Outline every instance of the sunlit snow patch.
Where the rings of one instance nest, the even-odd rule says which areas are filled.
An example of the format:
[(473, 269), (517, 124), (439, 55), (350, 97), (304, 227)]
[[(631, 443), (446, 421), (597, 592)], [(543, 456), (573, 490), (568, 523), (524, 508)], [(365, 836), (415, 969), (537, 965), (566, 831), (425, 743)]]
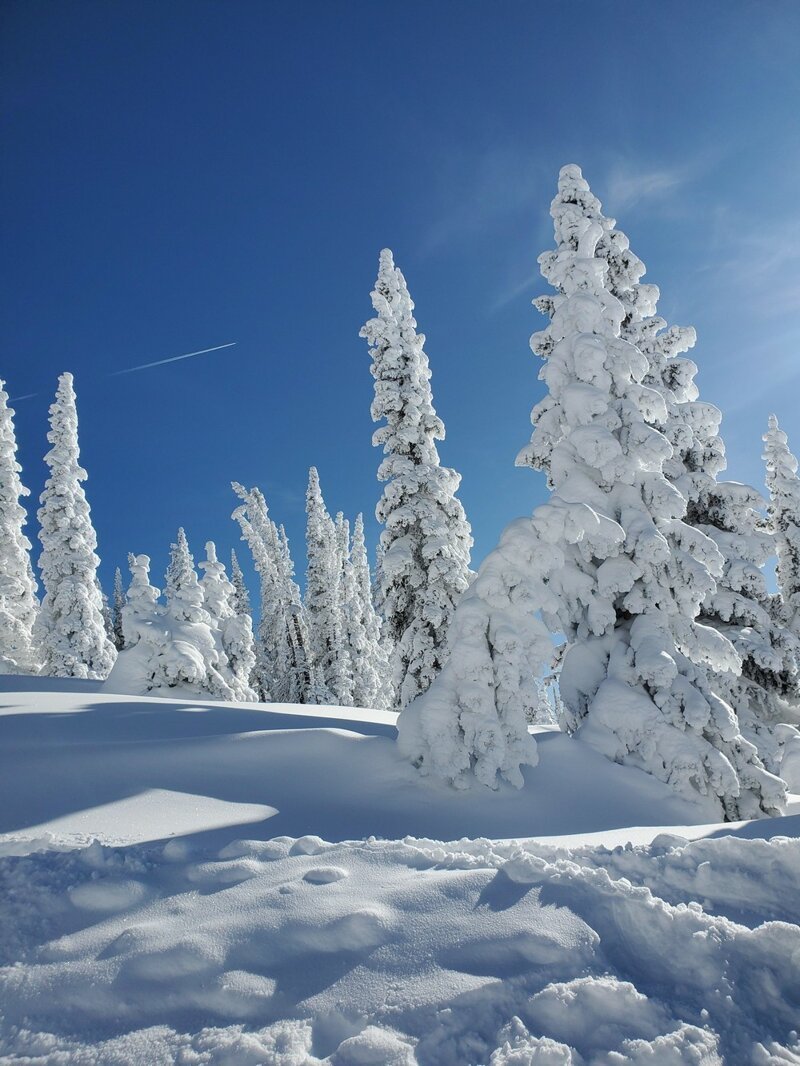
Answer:
[(276, 808), (267, 805), (226, 801), (210, 797), (163, 789), (149, 789), (135, 795), (66, 815), (8, 834), (0, 835), (0, 850), (8, 854), (8, 845), (14, 840), (33, 840), (51, 834), (63, 842), (82, 844), (94, 838), (110, 845), (140, 843), (232, 826), (250, 824), (270, 818), (278, 813)]

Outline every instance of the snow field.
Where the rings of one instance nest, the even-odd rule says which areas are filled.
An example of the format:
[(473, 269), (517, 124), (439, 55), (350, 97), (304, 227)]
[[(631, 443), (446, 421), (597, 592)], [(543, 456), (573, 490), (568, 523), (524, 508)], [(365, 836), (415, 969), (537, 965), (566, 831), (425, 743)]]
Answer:
[(613, 764), (579, 740), (551, 731), (537, 731), (540, 760), (520, 788), (455, 790), (418, 774), (396, 751), (392, 714), (343, 708), (273, 707), (120, 696), (101, 691), (95, 683), (12, 678), (0, 702), (0, 1062), (31, 1064), (277, 1066), (528, 1066), (532, 1064), (785, 1064), (800, 1061), (800, 901), (800, 814), (739, 824), (696, 825), (705, 813), (641, 771)]
[(691, 842), (664, 835), (648, 846), (563, 848), (534, 842), (379, 840), (333, 844), (310, 837), (235, 842), (212, 854), (177, 841), (116, 849), (101, 846), (4, 858), (0, 864), (6, 906), (0, 991), (5, 1018), (0, 1049), (10, 1063), (267, 1063), (276, 1066), (415, 1064), (517, 1066), (530, 1063), (704, 1063), (797, 1062), (800, 974), (799, 840), (718, 838)]

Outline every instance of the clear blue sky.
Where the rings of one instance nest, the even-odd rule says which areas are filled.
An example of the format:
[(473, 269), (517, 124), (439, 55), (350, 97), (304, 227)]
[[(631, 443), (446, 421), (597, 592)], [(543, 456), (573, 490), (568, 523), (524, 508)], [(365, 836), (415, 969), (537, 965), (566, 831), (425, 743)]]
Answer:
[[(60, 371), (75, 373), (83, 456), (106, 585), (129, 551), (150, 553), (158, 580), (177, 526), (183, 524), (197, 555), (210, 537), (224, 550), (236, 543), (230, 479), (263, 487), (276, 519), (286, 524), (302, 572), (303, 492), (309, 464), (318, 465), (329, 509), (372, 516), (379, 492), (369, 413), (372, 386), (366, 342), (359, 340), (381, 247), (390, 245), (411, 286), (432, 367), (435, 402), (448, 430), (442, 460), (463, 472), (462, 498), (476, 535), (476, 563), (490, 550), (505, 523), (543, 498), (542, 478), (513, 467), (514, 455), (529, 436), (529, 410), (541, 393), (527, 339), (543, 322), (528, 301), (543, 289), (535, 258), (553, 242), (548, 208), (561, 164), (577, 162), (662, 289), (661, 310), (670, 321), (697, 326), (701, 395), (724, 409), (730, 478), (761, 484), (760, 435), (774, 410), (800, 450), (800, 3), (788, 2), (444, 2), (138, 2), (19, 2), (2, 6), (2, 111), (3, 339), (0, 369), (12, 397), (38, 394), (15, 405), (25, 480), (37, 497), (44, 479), (46, 412)], [(120, 369), (234, 341), (236, 347), (129, 375), (108, 376)]]

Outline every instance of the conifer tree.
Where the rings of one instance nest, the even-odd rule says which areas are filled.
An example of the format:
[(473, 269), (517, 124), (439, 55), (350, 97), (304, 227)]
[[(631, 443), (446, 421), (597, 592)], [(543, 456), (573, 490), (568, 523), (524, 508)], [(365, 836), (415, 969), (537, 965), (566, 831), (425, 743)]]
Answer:
[(16, 457), (17, 447), (13, 420), (14, 412), (8, 405), (8, 396), (3, 383), (0, 379), (0, 673), (35, 673), (39, 669), (33, 634), (38, 609), (37, 590), (30, 559), (31, 543), (23, 531), (28, 516), (20, 500), (29, 494), (29, 490), (23, 486), (19, 476), (21, 469)]
[(227, 659), (219, 643), (212, 618), (205, 606), (203, 590), (199, 582), (184, 530), (181, 528), (170, 552), (170, 559), (165, 578), (165, 607), (163, 618), (165, 625), (165, 641), (156, 650), (153, 663), (154, 688), (184, 688), (200, 696), (207, 695), (217, 699), (232, 700), (237, 698), (234, 689), (225, 676), (228, 670)]
[(121, 571), (117, 566), (115, 573), (113, 592), (112, 617), (113, 641), (117, 650), (121, 650), (124, 646), (124, 642), (122, 618), (125, 601), (125, 596)]
[(540, 621), (525, 627), (523, 613), (538, 610), (544, 623), (570, 640), (560, 676), (566, 726), (613, 760), (646, 769), (685, 796), (707, 801), (709, 811), (729, 819), (779, 813), (786, 797), (783, 783), (765, 771), (753, 747), (741, 735), (735, 713), (710, 687), (704, 668), (736, 669), (740, 659), (726, 637), (696, 622), (701, 603), (723, 566), (715, 542), (683, 521), (687, 500), (663, 472), (674, 450), (661, 430), (669, 415), (661, 391), (643, 383), (651, 363), (638, 347), (620, 334), (627, 309), (605, 286), (610, 264), (598, 250), (605, 228), (585, 206), (588, 189), (577, 166), (563, 168), (553, 209), (557, 249), (540, 258), (542, 271), (557, 292), (545, 304), (551, 324), (530, 343), (546, 362), (541, 374), (549, 393), (533, 410), (534, 439), (524, 458), (547, 473), (553, 495), (530, 519), (511, 524), (456, 612), (453, 655), (438, 684), (400, 716), (400, 747), (425, 769), (463, 785), (471, 774), (492, 785), (498, 774), (521, 784), (520, 766), (535, 760), (523, 713), (525, 682), (543, 665), (545, 645)]
[[(797, 692), (798, 646), (786, 629), (771, 618), (763, 567), (771, 552), (770, 537), (759, 514), (764, 502), (752, 487), (717, 479), (726, 466), (725, 446), (720, 433), (721, 413), (714, 405), (700, 401), (695, 380), (697, 365), (681, 355), (697, 342), (692, 327), (669, 326), (655, 311), (660, 292), (656, 285), (639, 283), (646, 269), (613, 219), (605, 219), (590, 189), (571, 186), (565, 194), (578, 200), (585, 215), (599, 221), (604, 230), (595, 253), (607, 261), (607, 288), (623, 305), (621, 336), (635, 344), (648, 359), (649, 367), (641, 383), (656, 390), (664, 400), (667, 418), (654, 424), (669, 441), (673, 452), (663, 465), (663, 473), (687, 500), (686, 522), (712, 539), (724, 562), (703, 599), (698, 621), (724, 635), (733, 645), (741, 662), (721, 672), (707, 665), (708, 685), (728, 702), (737, 716), (743, 735), (756, 746), (768, 770), (778, 773), (791, 728), (782, 724), (787, 716), (785, 700)], [(681, 546), (669, 530), (664, 531), (673, 553), (681, 555)]]
[(165, 609), (159, 604), (160, 590), (150, 585), (150, 560), (148, 556), (128, 554), (128, 559), (131, 581), (120, 611), (122, 646), (104, 687), (113, 693), (148, 694), (161, 685), (162, 679), (157, 677), (157, 659), (168, 640), (168, 628), (163, 617)]
[(307, 546), (307, 570), (305, 604), (310, 638), (311, 658), (324, 686), (320, 702), (348, 706), (352, 698), (350, 674), (349, 651), (345, 643), (344, 625), (341, 598), (342, 556), (341, 538), (337, 537), (336, 528), (325, 506), (316, 468), (312, 467), (309, 473), (306, 508), (307, 514), (306, 540)]
[(376, 583), (377, 606), (384, 620), (386, 635), (393, 648), (395, 689), (400, 707), (427, 689), (447, 658), (449, 625), (458, 599), (469, 586), (471, 530), (456, 494), (461, 475), (441, 465), (435, 441), (445, 439), (444, 425), (434, 410), (424, 335), (417, 333), (413, 304), (404, 278), (389, 250), (380, 253), (379, 274), (371, 298), (376, 317), (368, 321), (360, 332), (370, 345), (375, 390), (371, 413), (374, 422), (386, 421), (373, 435), (374, 446), (383, 446), (384, 458), (378, 469), (378, 479), (386, 484), (375, 514), (384, 527), (381, 537), (380, 563)]
[(249, 614), (252, 618), (252, 611), (249, 594), (242, 570), (237, 557), (235, 549), (231, 549), (231, 573), (230, 580), (234, 586), (235, 594), (233, 605), (234, 609), (237, 614)]
[(294, 576), (294, 570), (285, 531), (277, 528), (270, 518), (265, 498), (258, 488), (248, 490), (234, 481), (232, 488), (243, 503), (232, 513), (251, 552), (260, 583), (261, 616), (256, 645), (256, 665), (255, 676), (262, 700), (303, 704), (321, 702), (322, 686), (310, 657), (310, 641), (305, 612)]
[(214, 543), (210, 540), (206, 545), (206, 559), (198, 565), (204, 574), (200, 583), (204, 596), (204, 604), (211, 617), (212, 627), (219, 638), (226, 662), (226, 668), (218, 667), (233, 691), (236, 699), (242, 701), (253, 701), (257, 698), (250, 681), (255, 665), (255, 658), (252, 620), (249, 613), (237, 613), (235, 606), (238, 597), (235, 587), (228, 579), (223, 564), (218, 560)]
[(342, 641), (341, 669), (344, 676), (344, 686), (338, 700), (341, 706), (358, 706), (354, 697), (354, 685), (355, 657), (364, 653), (363, 626), (358, 606), (354, 572), (351, 557), (349, 520), (345, 519), (342, 512), (338, 512), (335, 522), (336, 561), (338, 572), (338, 607), (341, 621)]
[(82, 483), (89, 476), (79, 463), (78, 423), (72, 374), (60, 375), (55, 401), (50, 408), (50, 428), (48, 439), (52, 446), (44, 459), (51, 472), (40, 499), (39, 519), (42, 550), (39, 561), (45, 593), (39, 613), (35, 632), (43, 662), (42, 673), (53, 676), (104, 679), (115, 661), (116, 653), (105, 632), (102, 598), (97, 579), (98, 557), (95, 552), (97, 541)]
[(158, 624), (158, 618), (164, 614), (163, 607), (159, 604), (160, 590), (150, 584), (150, 558), (143, 554), (138, 555), (128, 554), (128, 560), (131, 580), (122, 609), (122, 616), (121, 620), (124, 646), (126, 650), (134, 647), (143, 640), (150, 645), (162, 643), (162, 632)]
[(354, 526), (348, 587), (351, 579), (354, 587), (350, 600), (355, 618), (350, 639), (353, 674), (353, 698), (355, 706), (390, 710), (394, 706), (390, 655), (390, 651), (381, 633), (381, 621), (373, 605), (371, 578), (364, 533), (363, 515), (358, 514)]
[(775, 537), (777, 560), (776, 574), (781, 606), (780, 614), (794, 634), (800, 638), (800, 478), (798, 474), (798, 461), (789, 448), (787, 434), (780, 428), (776, 415), (770, 415), (768, 429), (763, 438), (765, 444), (766, 482), (769, 495), (768, 515)]

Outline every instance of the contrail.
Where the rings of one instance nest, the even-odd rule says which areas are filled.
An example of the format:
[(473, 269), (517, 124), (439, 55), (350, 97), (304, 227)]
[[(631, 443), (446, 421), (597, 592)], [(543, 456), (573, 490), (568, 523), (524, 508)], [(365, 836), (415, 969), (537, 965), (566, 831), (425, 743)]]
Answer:
[(196, 356), (235, 346), (237, 342), (231, 342), (226, 344), (184, 354), (128, 368), (111, 373), (109, 376), (117, 376), (159, 366), (165, 364), (190, 358)]
[(9, 398), (8, 403), (15, 403), (36, 397), (39, 394), (35, 393), (31, 393)]

